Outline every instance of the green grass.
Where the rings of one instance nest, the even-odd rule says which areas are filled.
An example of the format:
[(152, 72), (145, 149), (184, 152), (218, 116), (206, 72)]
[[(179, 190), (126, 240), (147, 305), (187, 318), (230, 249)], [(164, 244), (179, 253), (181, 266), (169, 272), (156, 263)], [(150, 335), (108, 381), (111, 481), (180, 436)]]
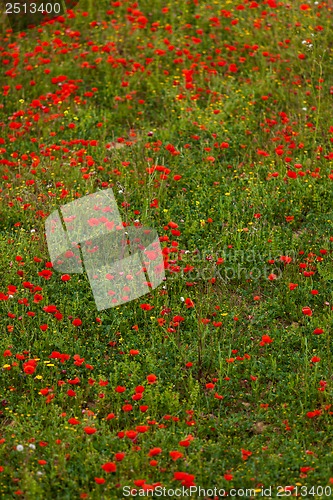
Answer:
[[(0, 38), (1, 83), (0, 128), (1, 213), (0, 218), (0, 306), (2, 329), (0, 352), (4, 353), (1, 376), (0, 435), (0, 498), (109, 499), (126, 498), (124, 486), (141, 489), (141, 483), (173, 489), (192, 486), (192, 497), (199, 498), (193, 487), (253, 490), (243, 497), (261, 497), (262, 488), (273, 488), (265, 497), (278, 498), (278, 486), (294, 486), (293, 494), (316, 498), (330, 497), (333, 489), (332, 459), (332, 281), (333, 207), (332, 180), (333, 141), (331, 68), (333, 55), (332, 10), (325, 2), (258, 2), (139, 2), (82, 2), (62, 20), (21, 33), (3, 32)], [(165, 250), (166, 281), (147, 295), (119, 307), (97, 312), (87, 276), (74, 273), (66, 283), (50, 265), (44, 230), (45, 218), (58, 207), (85, 195), (112, 187), (124, 222), (156, 228)], [(37, 362), (32, 374), (23, 371), (29, 359)], [(115, 462), (117, 471), (107, 473), (101, 465)], [(67, 354), (67, 359), (49, 358), (52, 352)], [(61, 316), (43, 310), (53, 304)], [(171, 450), (183, 453), (176, 461), (170, 457)], [(44, 268), (52, 271), (48, 280), (40, 274)], [(142, 387), (142, 399), (131, 399)], [(171, 221), (178, 225), (176, 233), (168, 226)], [(79, 327), (72, 324), (74, 317), (83, 321)], [(152, 373), (158, 378), (151, 384), (147, 378)], [(125, 392), (114, 391), (117, 386), (127, 387)], [(97, 430), (92, 434), (85, 433), (88, 426)], [(164, 169), (147, 172), (154, 165)], [(176, 472), (188, 473), (177, 480)], [(75, 417), (78, 425), (67, 422)]]

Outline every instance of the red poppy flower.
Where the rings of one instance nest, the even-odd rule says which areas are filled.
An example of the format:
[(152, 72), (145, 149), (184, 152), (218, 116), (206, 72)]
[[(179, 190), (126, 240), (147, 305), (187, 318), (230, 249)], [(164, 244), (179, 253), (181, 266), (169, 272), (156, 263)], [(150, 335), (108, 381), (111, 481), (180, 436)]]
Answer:
[(312, 316), (313, 313), (311, 309), (309, 309), (311, 308), (307, 306), (302, 308), (302, 313), (307, 316)]
[(76, 425), (80, 424), (80, 421), (75, 418), (70, 418), (68, 421), (68, 423), (72, 425)]
[(115, 389), (115, 391), (119, 393), (123, 393), (126, 389), (126, 387), (122, 386), (117, 386)]
[(137, 426), (136, 427), (136, 431), (140, 433), (144, 433), (148, 431), (149, 429), (149, 427), (145, 425), (139, 425)]
[(186, 298), (185, 300), (185, 304), (187, 309), (192, 308), (194, 307), (194, 303), (190, 298)]
[(103, 484), (105, 483), (105, 479), (104, 478), (100, 478), (96, 477), (94, 479), (97, 485), (98, 484)]
[(273, 342), (273, 339), (270, 338), (269, 335), (263, 335), (261, 340), (260, 345), (263, 346), (267, 344), (269, 344)]
[(101, 467), (104, 471), (108, 473), (115, 472), (117, 468), (115, 463), (111, 462), (104, 463)]
[(148, 456), (153, 457), (151, 456), (155, 456), (161, 453), (162, 453), (162, 449), (157, 447), (156, 447), (154, 448), (153, 448), (149, 451)]
[(152, 384), (156, 382), (157, 378), (157, 376), (153, 374), (151, 374), (146, 377), (149, 384)]
[(307, 417), (309, 418), (313, 418), (317, 416), (321, 415), (322, 411), (323, 410), (313, 410), (315, 411), (311, 411), (307, 412)]
[(146, 311), (149, 311), (155, 307), (148, 304), (142, 304), (141, 303), (140, 308)]
[(135, 392), (138, 393), (143, 393), (145, 390), (144, 386), (138, 386), (136, 387), (135, 388)]
[(96, 429), (92, 427), (86, 426), (88, 427), (84, 427), (84, 429), (83, 429), (86, 434), (91, 435), (95, 433), (96, 431), (97, 433), (97, 429)]
[(24, 373), (29, 374), (33, 374), (37, 365), (36, 361), (32, 360), (29, 360), (23, 364), (23, 367)]
[(242, 449), (241, 448), (242, 458), (243, 460), (247, 460), (250, 455), (251, 457), (252, 453), (252, 452), (248, 450)]
[(175, 461), (183, 457), (184, 456), (183, 453), (182, 453), (178, 451), (170, 451), (169, 454), (172, 460)]

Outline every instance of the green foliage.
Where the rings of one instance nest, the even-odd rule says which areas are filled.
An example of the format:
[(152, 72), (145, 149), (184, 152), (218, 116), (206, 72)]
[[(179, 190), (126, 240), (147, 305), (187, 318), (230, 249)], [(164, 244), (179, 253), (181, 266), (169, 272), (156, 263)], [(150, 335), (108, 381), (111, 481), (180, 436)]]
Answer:
[[(331, 72), (333, 51), (330, 2), (212, 2), (115, 2), (83, 0), (63, 18), (22, 34), (2, 31), (0, 46), (1, 76), (0, 133), (0, 312), (2, 323), (0, 350), (4, 357), (0, 374), (1, 393), (0, 418), (0, 498), (123, 499), (123, 486), (139, 487), (137, 481), (174, 488), (181, 484), (173, 474), (184, 471), (184, 485), (195, 484), (204, 488), (254, 488), (259, 496), (263, 485), (332, 486), (332, 241), (332, 179)], [(166, 282), (145, 296), (116, 308), (97, 312), (86, 275), (73, 273), (67, 282), (51, 267), (44, 232), (44, 219), (61, 205), (104, 188), (112, 188), (124, 222), (157, 228), (165, 250)], [(101, 465), (111, 462), (116, 464), (116, 472), (106, 472)], [(29, 361), (36, 359), (33, 373), (29, 373)], [(170, 452), (183, 453), (174, 461)], [(44, 310), (54, 304), (57, 313)]]

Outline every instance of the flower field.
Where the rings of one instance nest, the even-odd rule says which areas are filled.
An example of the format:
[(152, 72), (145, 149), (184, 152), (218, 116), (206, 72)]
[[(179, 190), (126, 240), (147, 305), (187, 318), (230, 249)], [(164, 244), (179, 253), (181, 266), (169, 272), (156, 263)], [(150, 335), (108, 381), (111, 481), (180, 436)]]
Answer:
[[(0, 349), (0, 499), (108, 500), (147, 496), (178, 498), (277, 498), (281, 496), (328, 498), (333, 496), (333, 356), (332, 336), (333, 302), (333, 30), (333, 4), (329, 1), (270, 0), (82, 1), (52, 20), (20, 31), (0, 18), (0, 310), (1, 326)], [(158, 231), (165, 269), (165, 280), (144, 297), (98, 312), (86, 274), (58, 273), (50, 260), (45, 234), (45, 220), (56, 209), (81, 197), (112, 188), (124, 226), (151, 227)]]

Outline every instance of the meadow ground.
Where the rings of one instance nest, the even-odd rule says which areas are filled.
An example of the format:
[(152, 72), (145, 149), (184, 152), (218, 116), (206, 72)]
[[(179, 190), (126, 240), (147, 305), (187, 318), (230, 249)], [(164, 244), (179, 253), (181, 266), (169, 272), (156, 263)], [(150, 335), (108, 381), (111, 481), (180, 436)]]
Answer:
[[(333, 9), (323, 1), (214, 1), (82, 1), (73, 9), (44, 26), (13, 32), (3, 22), (0, 40), (1, 81), (0, 128), (0, 276), (1, 326), (0, 497), (34, 499), (126, 499), (131, 488), (141, 495), (150, 488), (165, 487), (169, 491), (184, 487), (195, 498), (222, 498), (223, 490), (237, 498), (263, 497), (294, 496), (309, 498), (331, 498), (333, 490), (332, 417), (333, 211), (333, 123), (332, 119)], [(59, 273), (52, 268), (44, 234), (45, 218), (59, 206), (108, 187), (113, 189), (124, 223), (153, 227), (158, 231), (164, 256), (166, 281), (150, 293), (124, 305), (97, 312), (86, 275)], [(203, 494), (194, 491), (198, 487), (221, 489)]]

